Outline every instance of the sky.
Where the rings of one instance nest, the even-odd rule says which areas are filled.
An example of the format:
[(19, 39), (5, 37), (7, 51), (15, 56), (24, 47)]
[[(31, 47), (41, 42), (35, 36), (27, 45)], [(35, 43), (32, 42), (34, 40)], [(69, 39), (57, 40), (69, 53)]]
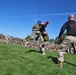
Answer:
[(54, 39), (59, 35), (60, 29), (62, 26), (68, 19), (67, 19), (70, 14), (74, 14), (75, 16), (75, 21), (76, 19), (76, 0), (0, 0), (0, 34), (12, 36), (14, 37), (25, 38), (28, 36), (26, 35), (31, 35), (32, 31), (32, 27), (35, 25), (38, 20), (41, 20), (44, 24), (47, 21), (49, 21), (49, 23), (47, 27), (46, 26), (46, 30), (48, 34), (50, 39)]

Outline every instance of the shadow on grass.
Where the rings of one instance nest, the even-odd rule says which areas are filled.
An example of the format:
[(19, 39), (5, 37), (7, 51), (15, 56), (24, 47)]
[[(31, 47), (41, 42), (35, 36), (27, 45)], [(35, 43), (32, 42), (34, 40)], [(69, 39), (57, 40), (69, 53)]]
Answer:
[(49, 56), (46, 58), (50, 59), (51, 58), (54, 63), (57, 64), (58, 64), (58, 59), (57, 58), (52, 56)]
[[(46, 57), (49, 59), (51, 58), (54, 63), (57, 64), (58, 64), (58, 59), (57, 58), (52, 56), (51, 56)], [(76, 67), (76, 64), (71, 63), (66, 61), (63, 62)]]
[(66, 63), (76, 67), (76, 64), (71, 63), (66, 61), (63, 61)]
[(29, 50), (29, 51), (25, 53), (34, 52), (40, 53), (40, 51), (34, 50)]

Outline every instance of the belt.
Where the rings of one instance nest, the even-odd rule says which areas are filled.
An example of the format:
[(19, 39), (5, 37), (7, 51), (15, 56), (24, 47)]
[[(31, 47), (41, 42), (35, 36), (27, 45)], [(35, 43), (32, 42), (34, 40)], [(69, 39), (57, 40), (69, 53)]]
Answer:
[(76, 37), (76, 35), (71, 34), (67, 34), (68, 36), (72, 36)]

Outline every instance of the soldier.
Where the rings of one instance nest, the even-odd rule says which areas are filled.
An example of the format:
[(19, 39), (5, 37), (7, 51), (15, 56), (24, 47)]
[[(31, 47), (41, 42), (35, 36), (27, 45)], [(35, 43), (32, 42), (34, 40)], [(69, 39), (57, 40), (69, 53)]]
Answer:
[(45, 29), (42, 35), (44, 40), (45, 41), (42, 41), (39, 48), (40, 48), (40, 53), (43, 55), (45, 55), (45, 50), (47, 42), (49, 39), (48, 35)]
[(26, 40), (25, 45), (25, 47), (28, 47), (28, 45), (31, 39), (31, 36), (29, 35), (24, 39)]
[[(68, 21), (64, 23), (64, 25), (62, 27), (58, 37), (57, 40), (58, 42), (60, 39), (60, 38), (64, 32), (66, 30), (67, 30), (66, 33), (66, 35), (63, 41), (59, 46), (59, 50), (63, 51), (63, 52), (69, 49), (70, 49), (71, 45), (76, 43), (76, 22), (74, 20), (74, 15), (71, 15), (68, 17)], [(75, 51), (74, 49), (74, 53), (75, 55)], [(59, 54), (60, 54), (60, 53), (59, 52)]]
[[(47, 20), (46, 23), (41, 23), (40, 32), (42, 35), (43, 33), (44, 32), (46, 27), (49, 23)], [(36, 40), (38, 40), (39, 36), (40, 35), (37, 35)], [(43, 40), (42, 39), (42, 41), (43, 41)]]
[(35, 41), (35, 37), (38, 35), (41, 39), (43, 42), (43, 38), (41, 34), (40, 29), (41, 25), (42, 25), (40, 20), (38, 20), (36, 24), (33, 26), (32, 30), (31, 39), (34, 39)]

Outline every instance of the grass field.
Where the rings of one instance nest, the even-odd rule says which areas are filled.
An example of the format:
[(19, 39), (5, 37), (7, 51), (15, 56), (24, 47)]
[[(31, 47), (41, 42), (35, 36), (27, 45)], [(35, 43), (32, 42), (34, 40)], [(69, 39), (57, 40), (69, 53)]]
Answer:
[(66, 54), (65, 55), (65, 61), (63, 65), (64, 65), (63, 68), (59, 68), (57, 65), (57, 52), (46, 51), (46, 55), (40, 55), (39, 53), (39, 49), (29, 48), (25, 48), (21, 46), (15, 45), (10, 44), (0, 43), (0, 75), (76, 75), (76, 55)]

